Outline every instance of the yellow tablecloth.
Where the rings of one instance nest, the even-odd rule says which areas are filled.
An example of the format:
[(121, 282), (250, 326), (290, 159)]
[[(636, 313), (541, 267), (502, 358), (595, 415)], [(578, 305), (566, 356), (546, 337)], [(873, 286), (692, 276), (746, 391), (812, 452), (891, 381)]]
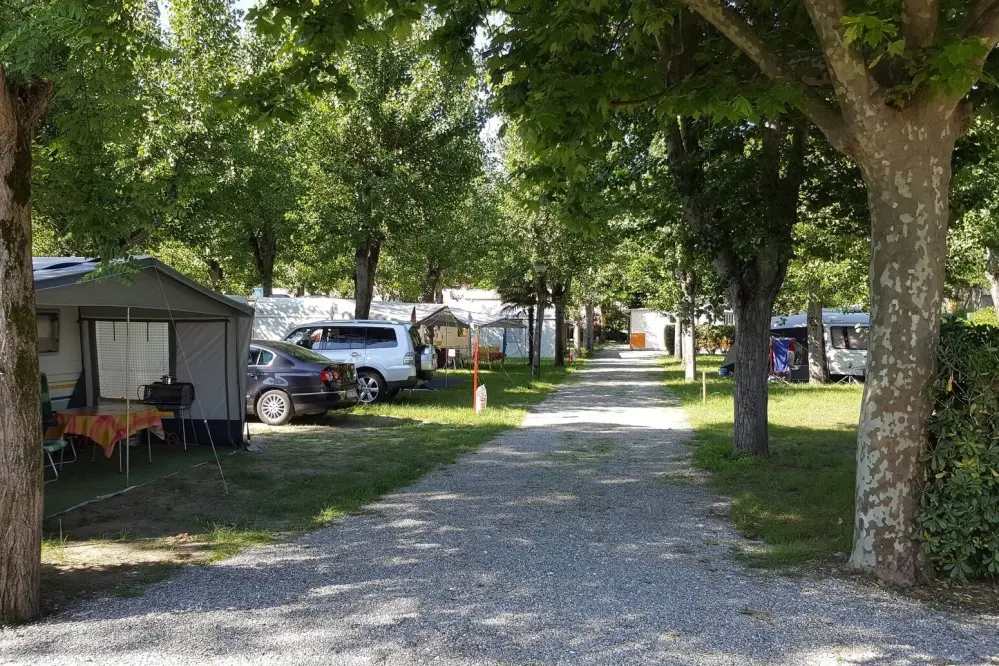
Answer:
[(159, 410), (155, 407), (139, 403), (129, 406), (127, 418), (128, 422), (126, 427), (126, 405), (117, 403), (61, 410), (55, 413), (56, 429), (59, 435), (77, 435), (87, 437), (102, 447), (106, 457), (112, 456), (116, 443), (142, 430), (147, 429), (160, 438), (165, 438)]

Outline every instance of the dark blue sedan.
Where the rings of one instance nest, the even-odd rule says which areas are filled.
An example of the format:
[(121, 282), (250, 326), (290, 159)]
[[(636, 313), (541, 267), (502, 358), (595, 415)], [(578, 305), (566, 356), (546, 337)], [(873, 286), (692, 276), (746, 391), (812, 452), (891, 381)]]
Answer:
[(254, 340), (250, 343), (247, 373), (246, 408), (248, 414), (257, 416), (262, 422), (272, 425), (281, 425), (298, 416), (323, 414), (331, 410), (353, 407), (358, 402), (357, 377), (353, 364), (333, 362), (318, 353), (290, 343)]

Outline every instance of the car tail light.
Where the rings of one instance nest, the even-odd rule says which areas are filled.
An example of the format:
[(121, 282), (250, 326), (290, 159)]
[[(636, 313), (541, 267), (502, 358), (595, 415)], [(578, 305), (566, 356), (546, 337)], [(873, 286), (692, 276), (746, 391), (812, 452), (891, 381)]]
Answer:
[(320, 374), (320, 378), (323, 383), (332, 384), (341, 382), (341, 377), (340, 373), (336, 368), (328, 367), (322, 370)]
[(407, 352), (404, 356), (404, 364), (409, 365), (415, 365), (415, 358), (413, 352)]

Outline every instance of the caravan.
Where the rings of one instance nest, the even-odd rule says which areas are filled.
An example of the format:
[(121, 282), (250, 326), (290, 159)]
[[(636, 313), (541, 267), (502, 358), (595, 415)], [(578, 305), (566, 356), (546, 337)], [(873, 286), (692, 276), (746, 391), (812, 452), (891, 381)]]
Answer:
[[(841, 311), (825, 309), (822, 314), (827, 366), (830, 375), (842, 377), (864, 377), (866, 373), (867, 355), (867, 334), (869, 326), (869, 314), (864, 312), (846, 313)], [(804, 313), (774, 317), (771, 321), (771, 331), (773, 335), (795, 339), (799, 352), (795, 354), (795, 365), (800, 369), (797, 374), (792, 366), (792, 377), (797, 379), (799, 374), (803, 372), (801, 379), (807, 379), (807, 317)]]

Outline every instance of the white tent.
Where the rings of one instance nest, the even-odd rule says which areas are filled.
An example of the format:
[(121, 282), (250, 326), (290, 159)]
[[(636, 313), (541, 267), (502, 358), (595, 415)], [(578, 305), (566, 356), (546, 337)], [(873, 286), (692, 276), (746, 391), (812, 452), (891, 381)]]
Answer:
[(81, 258), (34, 258), (34, 281), (40, 330), (54, 331), (55, 343), (40, 349), (40, 368), (48, 376), (54, 409), (94, 405), (104, 401), (139, 400), (139, 387), (167, 375), (194, 385), (196, 398), (186, 420), (164, 419), (164, 429), (179, 433), (182, 427), (189, 442), (241, 445), (244, 439), (246, 366), (254, 309), (202, 286), (154, 258), (143, 256), (107, 264)]

